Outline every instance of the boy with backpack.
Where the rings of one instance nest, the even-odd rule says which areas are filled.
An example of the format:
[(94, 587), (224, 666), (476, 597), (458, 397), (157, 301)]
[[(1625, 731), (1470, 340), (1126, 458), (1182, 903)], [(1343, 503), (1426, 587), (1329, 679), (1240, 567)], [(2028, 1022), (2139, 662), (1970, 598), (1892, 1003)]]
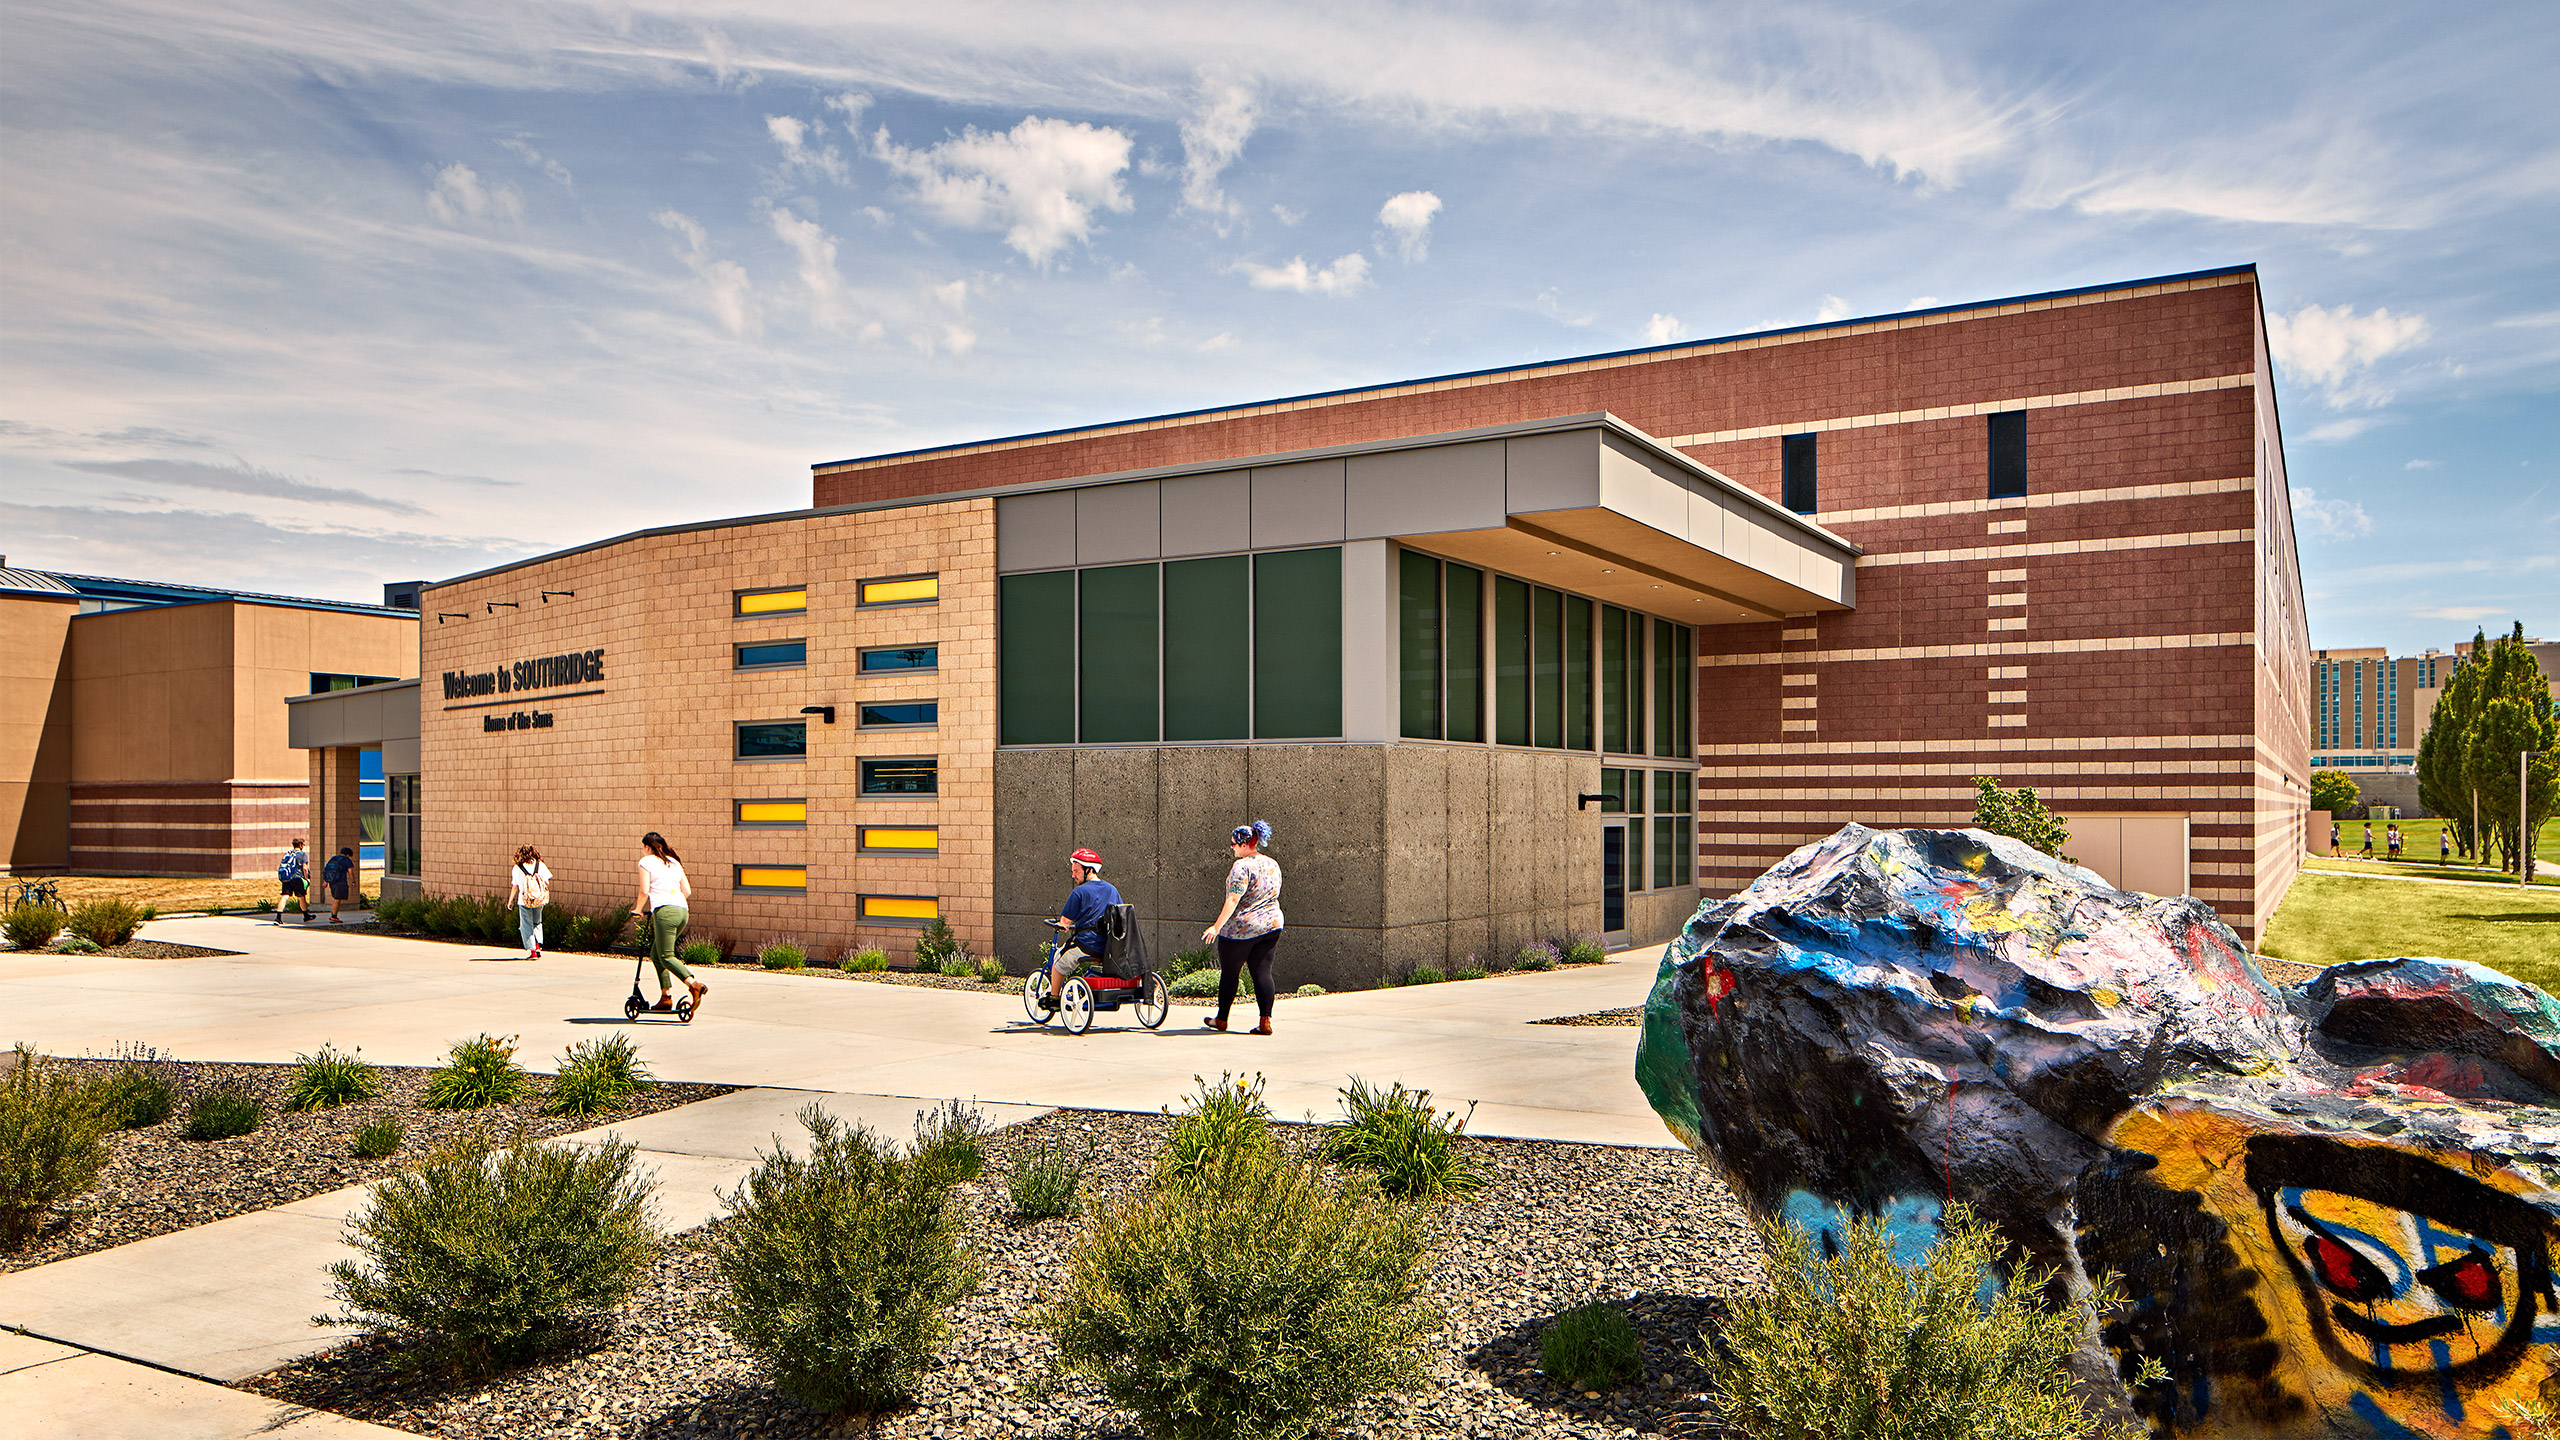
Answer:
[[(286, 900), (306, 898), (308, 891), (306, 876), (308, 857), (304, 849), (304, 840), (298, 837), (292, 841), (292, 847), (280, 860), (277, 868), (280, 896), (276, 908), (276, 924), (282, 925)], [(310, 918), (306, 902), (303, 922), (308, 923)]]

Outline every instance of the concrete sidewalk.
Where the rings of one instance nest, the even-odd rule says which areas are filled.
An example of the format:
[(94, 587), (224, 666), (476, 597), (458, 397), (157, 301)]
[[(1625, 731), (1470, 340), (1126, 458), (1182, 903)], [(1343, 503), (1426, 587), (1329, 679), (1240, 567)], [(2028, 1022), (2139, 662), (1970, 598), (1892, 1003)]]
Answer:
[(1163, 1031), (1144, 1031), (1127, 1011), (1103, 1014), (1083, 1037), (1027, 1023), (1011, 985), (978, 993), (722, 970), (695, 1025), (627, 1024), (619, 1013), (633, 963), (621, 958), (555, 953), (528, 964), (510, 947), (484, 947), (280, 927), (225, 917), (156, 921), (150, 938), (247, 951), (239, 957), (164, 961), (62, 956), (15, 968), (3, 1041), (23, 1039), (55, 1053), (103, 1053), (117, 1042), (142, 1041), (190, 1060), (288, 1061), (328, 1040), (381, 1064), (437, 1064), (452, 1041), (480, 1032), (522, 1036), (524, 1056), (538, 1069), (572, 1043), (618, 1027), (631, 1034), (660, 1078), (826, 1091), (1152, 1111), (1189, 1093), (1195, 1076), (1261, 1072), (1276, 1114), (1330, 1116), (1349, 1077), (1429, 1088), (1444, 1104), (1476, 1104), (1475, 1133), (1670, 1148), (1674, 1143), (1633, 1083), (1634, 1028), (1531, 1026), (1530, 1020), (1638, 1005), (1651, 985), (1660, 947), (1625, 953), (1607, 965), (1283, 1002), (1271, 1037), (1205, 1032), (1199, 1008), (1178, 1005)]
[(7, 1415), (11, 1433), (26, 1440), (256, 1440), (405, 1440), (409, 1433), (280, 1402), (108, 1356), (25, 1336), (0, 1333), (0, 1415)]
[[(355, 1186), (0, 1277), (0, 1322), (30, 1335), (217, 1381), (235, 1381), (350, 1338), (354, 1330), (313, 1326), (311, 1317), (334, 1309), (324, 1267), (353, 1254), (342, 1241), (343, 1223), (364, 1201), (370, 1187)], [(804, 1133), (794, 1116), (813, 1101), (840, 1118), (904, 1139), (927, 1102), (905, 1098), (751, 1089), (562, 1138), (588, 1145), (619, 1137), (638, 1148), (641, 1168), (656, 1173), (653, 1219), (669, 1232), (693, 1228), (725, 1212), (717, 1192), (734, 1189), (762, 1150), (796, 1145)], [(1046, 1112), (1035, 1106), (980, 1106), (991, 1128), (1014, 1124)]]

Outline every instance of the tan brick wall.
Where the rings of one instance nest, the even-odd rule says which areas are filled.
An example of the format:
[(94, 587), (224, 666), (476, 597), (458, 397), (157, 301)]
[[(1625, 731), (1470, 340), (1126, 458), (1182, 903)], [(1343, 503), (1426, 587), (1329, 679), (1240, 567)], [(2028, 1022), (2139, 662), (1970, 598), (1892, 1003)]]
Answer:
[[(975, 499), (857, 515), (801, 515), (633, 540), (431, 590), (422, 608), (472, 616), (424, 627), (421, 716), (423, 888), (429, 893), (501, 893), (516, 845), (535, 843), (553, 869), (560, 903), (595, 910), (634, 898), (639, 835), (656, 829), (683, 855), (694, 890), (692, 925), (702, 938), (725, 933), (741, 948), (786, 934), (832, 956), (856, 941), (911, 951), (914, 928), (859, 925), (856, 898), (865, 892), (937, 896), (945, 918), (982, 952), (992, 946), (992, 756), (995, 738), (993, 503)], [(440, 677), (601, 647), (602, 682), (449, 701)], [(798, 762), (736, 762), (732, 726), (739, 721), (796, 719), (811, 704), (837, 707), (833, 726), (808, 718), (809, 758)], [(926, 801), (860, 799), (858, 759), (929, 754), (940, 761), (940, 796)], [(858, 580), (929, 571), (940, 575), (939, 602), (926, 606), (857, 608)], [(861, 648), (938, 643), (938, 674), (864, 680), (856, 669)], [(857, 855), (860, 823), (938, 825), (937, 856)], [(863, 700), (937, 699), (936, 730), (863, 733), (856, 722)], [(741, 830), (730, 823), (735, 799), (805, 798), (810, 812), (806, 830)], [(806, 638), (807, 668), (743, 673), (732, 666), (735, 643)], [(734, 591), (799, 584), (809, 587), (807, 614), (735, 618)], [(806, 865), (806, 895), (738, 892), (730, 880), (736, 864)], [(551, 728), (485, 732), (483, 716), (548, 712)]]

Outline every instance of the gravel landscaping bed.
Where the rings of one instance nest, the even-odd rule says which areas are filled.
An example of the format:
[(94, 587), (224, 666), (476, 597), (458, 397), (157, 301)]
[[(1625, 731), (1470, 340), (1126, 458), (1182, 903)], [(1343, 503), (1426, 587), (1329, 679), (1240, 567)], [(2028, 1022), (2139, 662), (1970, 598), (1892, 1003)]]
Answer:
[[(475, 1111), (431, 1111), (417, 1105), (431, 1070), (421, 1067), (381, 1067), (383, 1097), (308, 1113), (281, 1110), (295, 1066), (278, 1064), (169, 1063), (178, 1100), (171, 1117), (152, 1126), (109, 1136), (110, 1157), (94, 1188), (48, 1216), (40, 1235), (17, 1251), (0, 1253), (0, 1273), (20, 1270), (377, 1179), (476, 1124), (508, 1136), (520, 1125), (534, 1138), (564, 1134), (725, 1094), (738, 1086), (662, 1083), (605, 1115), (583, 1119), (542, 1114), (538, 1075), (534, 1099)], [(184, 1138), (189, 1097), (228, 1085), (251, 1095), (267, 1108), (259, 1129), (232, 1139), (198, 1142)], [(355, 1155), (351, 1137), (364, 1124), (386, 1116), (404, 1125), (407, 1135), (394, 1155), (376, 1161)], [(59, 1062), (76, 1073), (103, 1074), (119, 1061), (76, 1059)]]
[(1644, 1007), (1633, 1006), (1575, 1015), (1553, 1017), (1528, 1022), (1538, 1025), (1585, 1027), (1641, 1027)]
[[(178, 959), (233, 956), (243, 952), (142, 939), (136, 939), (114, 947), (109, 947), (90, 953), (122, 958)], [(64, 951), (58, 941), (44, 950), (32, 952), (11, 952), (19, 954), (71, 955), (75, 952)]]
[[(1725, 1295), (1757, 1278), (1757, 1241), (1731, 1193), (1688, 1153), (1473, 1138), (1464, 1142), (1491, 1174), (1478, 1196), (1434, 1204), (1438, 1232), (1429, 1286), (1449, 1317), (1422, 1389), (1365, 1402), (1335, 1434), (1393, 1440), (1465, 1436), (1505, 1440), (1596, 1440), (1640, 1433), (1703, 1438), (1721, 1433), (1699, 1413), (1698, 1375), (1686, 1354)], [(716, 1226), (679, 1236), (663, 1250), (642, 1290), (587, 1347), (474, 1387), (402, 1373), (394, 1345), (362, 1340), (239, 1383), (243, 1389), (421, 1434), (491, 1440), (507, 1437), (791, 1437), (839, 1434), (760, 1383), (747, 1356), (703, 1315), (714, 1282), (706, 1245)], [(1170, 1123), (1165, 1118), (1076, 1111), (1049, 1115), (991, 1136), (989, 1178), (961, 1188), (986, 1274), (981, 1289), (954, 1310), (954, 1330), (910, 1409), (883, 1417), (872, 1435), (903, 1440), (1036, 1436), (1049, 1440), (1133, 1440), (1132, 1419), (1077, 1381), (1043, 1397), (1030, 1386), (1052, 1352), (1045, 1337), (1014, 1325), (1062, 1268), (1077, 1221), (1013, 1222), (1001, 1177), (1011, 1156), (1047, 1142), (1096, 1147), (1085, 1193), (1105, 1197), (1140, 1185)], [(1642, 1380), (1607, 1394), (1568, 1393), (1536, 1374), (1538, 1333), (1547, 1317), (1597, 1296), (1627, 1299), (1645, 1345)], [(1311, 1127), (1282, 1126), (1283, 1133), (1304, 1144)]]

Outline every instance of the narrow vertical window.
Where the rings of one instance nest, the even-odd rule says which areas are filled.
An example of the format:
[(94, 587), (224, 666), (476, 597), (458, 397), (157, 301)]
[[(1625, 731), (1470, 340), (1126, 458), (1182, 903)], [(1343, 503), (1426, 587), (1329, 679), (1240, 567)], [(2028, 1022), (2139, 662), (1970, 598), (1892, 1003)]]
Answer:
[(1674, 722), (1676, 754), (1684, 759), (1695, 758), (1693, 726), (1697, 709), (1694, 685), (1696, 671), (1693, 627), (1675, 625), (1670, 628), (1673, 653)]
[(1145, 742), (1159, 739), (1159, 653), (1158, 566), (1143, 564), (1085, 569), (1079, 573), (1078, 698), (1080, 738), (1083, 743)]
[(1677, 771), (1652, 771), (1654, 851), (1652, 872), (1654, 888), (1665, 888), (1676, 884), (1678, 820), (1677, 805)]
[(1250, 737), (1250, 626), (1249, 563), (1241, 555), (1167, 562), (1163, 567), (1165, 737), (1168, 741), (1242, 739)]
[(1785, 508), (1800, 514), (1811, 514), (1817, 510), (1817, 434), (1807, 433), (1782, 437), (1782, 503)]
[(1647, 772), (1640, 769), (1625, 770), (1624, 811), (1629, 817), (1626, 827), (1626, 885), (1631, 892), (1647, 889), (1648, 870), (1644, 862), (1648, 825), (1643, 817), (1647, 804)]
[(1003, 576), (999, 589), (999, 696), (1000, 744), (1065, 744), (1074, 741), (1074, 575), (1072, 571)]
[(2026, 411), (2012, 411), (1988, 414), (1988, 496), (1995, 499), (2024, 497), (2027, 492), (2026, 454)]
[(1534, 591), (1532, 607), (1533, 743), (1543, 748), (1562, 748), (1564, 696), (1561, 645), (1563, 605), (1561, 592), (1540, 588)]
[(1400, 553), (1398, 627), (1400, 734), (1408, 738), (1439, 738), (1442, 732), (1441, 685), (1441, 564), (1432, 557), (1408, 550)]
[(1494, 582), (1495, 742), (1523, 746), (1530, 742), (1529, 643), (1530, 587), (1526, 583), (1497, 575)]
[(1669, 757), (1679, 754), (1677, 665), (1673, 627), (1668, 621), (1654, 620), (1653, 625), (1653, 755)]
[(1600, 746), (1605, 753), (1628, 754), (1628, 707), (1625, 666), (1626, 643), (1625, 630), (1626, 612), (1615, 606), (1603, 605), (1600, 614)]
[(1339, 548), (1264, 553), (1254, 558), (1254, 738), (1330, 738), (1342, 734), (1342, 587)]
[(1483, 571), (1452, 563), (1444, 566), (1445, 623), (1444, 631), (1446, 702), (1446, 738), (1455, 741), (1481, 742), (1484, 738)]
[(1593, 749), (1592, 601), (1581, 597), (1567, 597), (1564, 609), (1563, 648), (1565, 722), (1564, 746), (1569, 749), (1588, 750)]
[(1627, 754), (1643, 754), (1646, 748), (1646, 720), (1649, 713), (1646, 698), (1646, 616), (1629, 611), (1626, 615), (1626, 646), (1627, 704), (1629, 728)]

